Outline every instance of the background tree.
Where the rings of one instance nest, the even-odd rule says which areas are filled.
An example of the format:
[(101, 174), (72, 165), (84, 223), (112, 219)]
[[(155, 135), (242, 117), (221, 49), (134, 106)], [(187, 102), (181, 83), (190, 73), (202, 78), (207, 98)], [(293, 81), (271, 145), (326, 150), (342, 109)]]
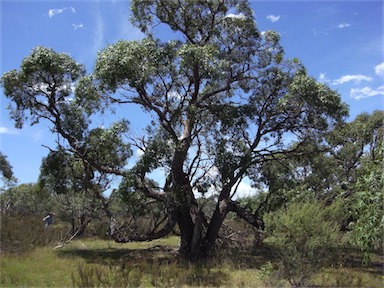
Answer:
[[(109, 203), (102, 193), (110, 188), (110, 185), (114, 178), (105, 173), (99, 173), (93, 170), (80, 158), (76, 158), (74, 154), (59, 147), (56, 151), (51, 151), (47, 157), (43, 158), (39, 178), (39, 186), (50, 195), (55, 201), (57, 206), (58, 216), (64, 221), (68, 222), (71, 226), (71, 237), (77, 236), (81, 236), (92, 219), (96, 219), (101, 223), (104, 216), (103, 209), (107, 209)], [(102, 161), (101, 157), (102, 151), (98, 152), (99, 159), (97, 160)], [(99, 137), (100, 133), (93, 131)], [(99, 145), (107, 144), (105, 143)]]
[[(352, 171), (347, 175), (359, 175), (349, 183), (347, 194), (351, 196), (350, 204), (351, 220), (350, 227), (352, 230), (352, 239), (363, 252), (363, 261), (366, 262), (370, 260), (370, 252), (375, 249), (383, 249), (384, 239), (383, 233), (384, 229), (384, 213), (383, 206), (384, 177), (383, 173), (384, 169), (383, 155), (384, 149), (384, 111), (374, 111), (371, 115), (364, 113), (358, 116), (351, 124), (355, 125), (361, 129), (357, 132), (360, 136), (355, 138), (361, 141), (354, 141), (359, 148), (359, 152), (354, 154), (360, 155), (359, 161), (354, 164), (357, 171)], [(353, 149), (349, 148), (349, 151)]]
[[(97, 57), (94, 75), (84, 77), (84, 69), (67, 55), (39, 47), (23, 60), (20, 71), (14, 70), (4, 74), (2, 82), (6, 96), (12, 100), (11, 116), (20, 128), (28, 110), (33, 124), (43, 119), (51, 122), (53, 131), (59, 134), (64, 141), (59, 144), (83, 161), (86, 178), (90, 181), (95, 178), (95, 173), (120, 175), (127, 180), (126, 193), (141, 193), (164, 206), (164, 221), (145, 233), (133, 233), (116, 224), (116, 218), (109, 212), (111, 236), (118, 242), (150, 240), (168, 235), (177, 224), (181, 235), (180, 254), (190, 259), (204, 257), (213, 250), (221, 226), (228, 213), (232, 211), (255, 227), (263, 227), (260, 216), (250, 213), (233, 200), (241, 181), (249, 176), (255, 184), (260, 180), (260, 170), (266, 163), (303, 154), (301, 147), (309, 141), (321, 141), (324, 135), (347, 115), (347, 109), (336, 92), (309, 76), (299, 61), (286, 59), (279, 43), (279, 35), (271, 31), (262, 34), (257, 30), (251, 9), (246, 1), (238, 0), (206, 1), (132, 1), (133, 22), (147, 36), (139, 41), (120, 41), (105, 48)], [(123, 121), (109, 129), (91, 128), (87, 115), (95, 113), (110, 103), (125, 105), (138, 105), (153, 119), (152, 126), (142, 138), (133, 140), (130, 144), (138, 145), (144, 153), (131, 170), (125, 168), (126, 160), (131, 154), (125, 133), (129, 130)], [(209, 187), (218, 195), (214, 210), (208, 218), (196, 198), (199, 192), (206, 193)], [(155, 38), (156, 27), (160, 25), (174, 30), (176, 39), (166, 42)], [(157, 169), (165, 172), (164, 183), (158, 184), (149, 174)], [(72, 83), (77, 83), (74, 99), (69, 101)]]
[(261, 193), (257, 197), (241, 199), (242, 204), (246, 206), (249, 211), (262, 213), (274, 211), (282, 206), (286, 206), (293, 201), (324, 201), (329, 205), (333, 205), (333, 212), (342, 230), (349, 230), (353, 244), (357, 244), (363, 252), (363, 261), (369, 260), (369, 254), (372, 250), (380, 248), (383, 243), (383, 228), (384, 223), (383, 206), (383, 155), (384, 111), (376, 110), (372, 114), (362, 113), (350, 122), (339, 125), (328, 134), (325, 141), (318, 145), (313, 144), (307, 147), (312, 152), (307, 156), (303, 155), (298, 158), (293, 158), (269, 163), (263, 167), (262, 172), (264, 182), (268, 188), (265, 192)]
[[(1, 179), (4, 184), (4, 186), (8, 186), (11, 185), (16, 182), (16, 178), (14, 176), (11, 164), (9, 162), (7, 159), (7, 156), (5, 155), (0, 151), (0, 168), (1, 176), (0, 181)], [(0, 189), (2, 190), (3, 188), (2, 186)]]
[(45, 216), (44, 214), (52, 210), (54, 204), (49, 194), (44, 191), (37, 185), (32, 183), (30, 184), (23, 184), (10, 188), (6, 190), (0, 194), (1, 212), (6, 214), (27, 216), (36, 215), (41, 216), (41, 218)]

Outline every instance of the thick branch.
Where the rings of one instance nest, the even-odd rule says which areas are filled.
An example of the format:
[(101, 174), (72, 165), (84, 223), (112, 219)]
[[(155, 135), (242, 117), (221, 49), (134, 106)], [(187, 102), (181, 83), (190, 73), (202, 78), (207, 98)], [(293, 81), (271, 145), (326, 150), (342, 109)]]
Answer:
[(124, 235), (123, 231), (122, 230), (124, 229), (115, 228), (113, 232), (111, 235), (114, 240), (119, 243), (125, 243), (135, 241), (143, 242), (144, 241), (149, 241), (161, 238), (166, 236), (170, 234), (173, 230), (177, 222), (177, 213), (174, 209), (173, 211), (169, 213), (168, 221), (163, 228), (157, 231), (152, 231), (151, 233), (145, 234), (136, 234)]
[(257, 228), (264, 229), (264, 224), (263, 220), (259, 218), (256, 214), (253, 214), (248, 211), (239, 205), (239, 203), (235, 201), (231, 201), (228, 206), (228, 210), (236, 213), (238, 216), (246, 221), (250, 224)]
[(165, 193), (161, 193), (152, 189), (151, 189), (145, 185), (144, 181), (139, 177), (137, 177), (136, 180), (139, 187), (147, 197), (163, 202), (167, 201), (166, 200), (166, 198)]

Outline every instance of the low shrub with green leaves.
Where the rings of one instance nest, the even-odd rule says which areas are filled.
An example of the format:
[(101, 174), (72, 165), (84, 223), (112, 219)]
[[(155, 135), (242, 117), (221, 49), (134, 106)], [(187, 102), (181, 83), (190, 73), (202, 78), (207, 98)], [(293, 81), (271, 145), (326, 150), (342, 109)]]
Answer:
[(68, 231), (68, 227), (64, 225), (53, 225), (49, 227), (45, 227), (41, 217), (29, 215), (30, 216), (16, 215), (10, 215), (2, 214), (1, 217), (0, 234), (1, 252), (4, 253), (21, 254), (33, 250), (34, 248), (44, 246), (50, 244), (58, 244), (66, 235)]
[(274, 246), (277, 255), (278, 263), (273, 276), (279, 279), (285, 279), (295, 286), (303, 286), (308, 285), (310, 278), (323, 267), (329, 266), (335, 259), (334, 249), (340, 242), (341, 237), (337, 223), (333, 221), (327, 208), (318, 203), (310, 202), (293, 203), (274, 212), (267, 214), (265, 218), (265, 223), (268, 235), (267, 241)]

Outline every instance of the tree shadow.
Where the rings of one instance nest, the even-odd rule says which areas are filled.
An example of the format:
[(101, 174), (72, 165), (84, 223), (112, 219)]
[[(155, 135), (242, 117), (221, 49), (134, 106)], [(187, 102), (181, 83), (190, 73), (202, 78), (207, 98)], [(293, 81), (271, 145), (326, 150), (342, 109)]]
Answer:
[[(194, 287), (216, 287), (223, 286), (230, 276), (221, 270), (213, 270), (211, 266), (199, 263), (188, 263), (181, 261), (178, 256), (176, 247), (158, 245), (147, 249), (111, 248), (80, 248), (68, 249), (57, 251), (58, 255), (62, 257), (79, 257), (85, 259), (86, 266), (81, 265), (74, 277), (75, 280), (85, 286), (89, 286), (90, 281), (95, 281), (97, 287), (100, 284), (98, 279), (111, 278), (109, 287), (116, 287), (112, 284), (118, 283), (125, 287), (129, 282), (131, 277), (139, 277), (139, 284), (133, 286), (140, 286), (143, 279), (146, 278), (155, 287), (182, 287), (186, 285)], [(104, 266), (110, 275), (106, 278), (104, 269), (96, 268), (101, 266)], [(111, 267), (118, 267), (116, 270)]]
[[(178, 266), (189, 265), (178, 257), (178, 252), (176, 247), (164, 245), (157, 245), (149, 248), (125, 248), (119, 247), (97, 248), (77, 248), (65, 249), (57, 251), (58, 255), (64, 257), (79, 257), (84, 259), (88, 263), (101, 264), (138, 263), (146, 263), (150, 265), (178, 263)], [(277, 255), (273, 246), (265, 244), (255, 247), (249, 247), (245, 249), (239, 249), (232, 247), (220, 247), (213, 256), (208, 259), (204, 264), (211, 268), (220, 266), (220, 264), (226, 264), (237, 269), (259, 269), (269, 261), (273, 262), (278, 261)], [(334, 263), (343, 264), (339, 266), (357, 269), (362, 272), (367, 272), (376, 275), (383, 275), (384, 271), (384, 258), (382, 252), (376, 251), (373, 255), (373, 260), (364, 266), (361, 261), (361, 254), (359, 250), (355, 248), (339, 248), (338, 251), (330, 249), (330, 253), (334, 253), (339, 260)]]
[(362, 254), (360, 250), (356, 248), (343, 248), (342, 250), (346, 255), (344, 263), (343, 262), (344, 267), (350, 268), (375, 275), (380, 276), (384, 275), (384, 251), (380, 250), (374, 251), (371, 254), (371, 260), (367, 264), (363, 264), (362, 259)]
[(161, 263), (174, 261), (176, 252), (178, 252), (173, 248), (168, 246), (159, 245), (144, 249), (140, 248), (136, 249), (122, 248), (80, 248), (68, 249), (57, 251), (57, 255), (64, 257), (79, 257), (85, 259), (87, 263), (96, 263), (100, 264), (104, 263), (106, 264), (116, 262), (144, 261), (150, 263), (157, 262), (161, 262)]
[(249, 247), (245, 249), (229, 248), (231, 247), (223, 248), (217, 251), (217, 254), (211, 259), (214, 263), (217, 261), (224, 262), (234, 267), (241, 269), (259, 269), (268, 262), (277, 260), (276, 255), (273, 247), (267, 244), (263, 244), (256, 247)]

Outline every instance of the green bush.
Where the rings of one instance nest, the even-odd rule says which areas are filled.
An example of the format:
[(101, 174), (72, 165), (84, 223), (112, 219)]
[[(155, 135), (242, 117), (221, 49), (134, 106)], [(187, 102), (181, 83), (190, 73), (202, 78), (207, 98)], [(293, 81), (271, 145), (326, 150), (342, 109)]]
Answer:
[(2, 214), (1, 217), (0, 234), (1, 252), (4, 253), (21, 254), (30, 251), (36, 247), (43, 246), (50, 244), (56, 244), (65, 236), (68, 231), (68, 227), (61, 225), (53, 225), (49, 227), (45, 227), (41, 217), (35, 216), (9, 215)]
[(303, 286), (308, 285), (309, 280), (317, 271), (323, 267), (328, 266), (335, 261), (334, 249), (340, 241), (340, 234), (338, 225), (330, 217), (329, 211), (322, 204), (311, 202), (305, 203), (292, 203), (287, 207), (268, 214), (265, 218), (265, 223), (268, 235), (267, 241), (274, 246), (278, 258), (277, 269), (274, 271), (275, 277), (288, 280), (293, 286)]

